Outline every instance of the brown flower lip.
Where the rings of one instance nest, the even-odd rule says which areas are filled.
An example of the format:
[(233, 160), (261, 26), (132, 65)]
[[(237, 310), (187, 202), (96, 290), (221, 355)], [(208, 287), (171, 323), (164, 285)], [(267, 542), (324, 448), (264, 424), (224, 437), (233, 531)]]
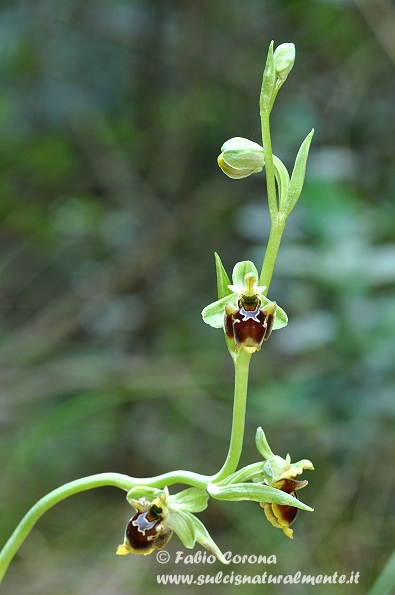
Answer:
[(149, 509), (143, 512), (139, 511), (135, 515), (128, 523), (126, 528), (125, 535), (124, 544), (118, 548), (117, 554), (124, 555), (128, 553), (141, 554), (147, 554), (151, 553), (156, 549), (161, 549), (167, 544), (171, 537), (173, 532), (171, 528), (162, 522), (163, 520), (162, 509), (154, 503)]
[(273, 327), (275, 315), (275, 301), (268, 311), (265, 309), (260, 309), (261, 301), (257, 295), (251, 296), (246, 296), (242, 294), (238, 300), (238, 309), (234, 308), (230, 303), (226, 305), (224, 317), (224, 328), (226, 334), (229, 339), (234, 339), (237, 351), (243, 348), (248, 352), (252, 353), (261, 349), (262, 343), (268, 339), (271, 333)]
[[(289, 528), (297, 516), (298, 508), (288, 505), (270, 504), (262, 502), (260, 505), (264, 510), (266, 517), (273, 526), (277, 528), (281, 528), (286, 536), (293, 540), (293, 530)], [(296, 498), (298, 497), (296, 491), (306, 486), (308, 482), (306, 480), (302, 481), (298, 481), (294, 479), (280, 479), (272, 484), (271, 486), (287, 493)]]

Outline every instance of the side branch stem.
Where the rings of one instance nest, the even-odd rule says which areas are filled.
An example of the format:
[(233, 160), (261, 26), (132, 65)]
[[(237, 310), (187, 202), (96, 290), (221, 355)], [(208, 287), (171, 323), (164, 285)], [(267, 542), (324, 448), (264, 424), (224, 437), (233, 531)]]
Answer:
[(0, 584), (11, 561), (41, 516), (56, 504), (69, 497), (78, 493), (96, 488), (107, 486), (114, 486), (127, 492), (132, 488), (138, 485), (144, 485), (154, 487), (161, 487), (178, 483), (184, 483), (205, 489), (210, 478), (205, 476), (186, 471), (176, 471), (149, 478), (135, 478), (116, 473), (103, 473), (79, 479), (68, 483), (54, 490), (43, 497), (27, 512), (6, 543), (0, 553)]

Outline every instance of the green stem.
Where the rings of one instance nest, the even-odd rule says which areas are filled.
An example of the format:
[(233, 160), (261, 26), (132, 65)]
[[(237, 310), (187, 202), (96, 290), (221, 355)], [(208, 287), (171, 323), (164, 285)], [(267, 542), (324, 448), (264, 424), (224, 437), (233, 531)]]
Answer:
[(266, 286), (265, 294), (267, 294), (270, 285), (279, 248), (285, 226), (285, 220), (278, 214), (272, 221), (270, 233), (259, 281), (259, 285), (262, 285)]
[(245, 421), (247, 392), (248, 386), (249, 362), (250, 364), (251, 354), (242, 349), (234, 359), (235, 367), (235, 384), (234, 395), (233, 416), (230, 445), (227, 457), (223, 466), (218, 473), (211, 478), (212, 483), (220, 481), (235, 471), (238, 465), (240, 458), (243, 444)]
[(271, 221), (271, 228), (261, 273), (259, 281), (259, 285), (266, 286), (265, 295), (268, 292), (281, 240), (285, 225), (285, 219), (280, 215), (277, 200), (275, 177), (271, 139), (270, 126), (270, 110), (261, 103), (260, 112), (266, 174), (266, 179), (268, 202)]
[(231, 484), (235, 483), (235, 484), (249, 481), (256, 477), (260, 477), (262, 474), (262, 468), (263, 464), (261, 460), (260, 462), (251, 464), (228, 476), (218, 484), (221, 487)]
[(43, 514), (57, 503), (70, 496), (80, 492), (103, 486), (113, 486), (127, 491), (132, 487), (130, 478), (124, 475), (113, 473), (104, 473), (70, 482), (51, 492), (38, 501), (29, 511), (21, 521), (3, 548), (0, 554), (0, 583), (10, 563), (16, 553), (36, 523)]

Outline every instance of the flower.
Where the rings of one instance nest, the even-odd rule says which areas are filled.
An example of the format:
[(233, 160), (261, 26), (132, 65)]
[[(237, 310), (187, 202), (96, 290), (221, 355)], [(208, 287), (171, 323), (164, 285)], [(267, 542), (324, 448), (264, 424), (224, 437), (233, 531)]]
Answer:
[(229, 177), (235, 179), (245, 178), (254, 173), (259, 173), (264, 168), (264, 152), (263, 147), (256, 143), (247, 139), (240, 137), (234, 137), (224, 143), (221, 149), (221, 154), (217, 157), (218, 164), (224, 173)]
[(228, 293), (215, 302), (203, 308), (202, 315), (204, 322), (215, 328), (223, 328), (228, 339), (234, 342), (234, 347), (237, 352), (243, 349), (250, 353), (260, 350), (263, 341), (268, 339), (272, 330), (281, 328), (287, 324), (288, 319), (286, 314), (275, 302), (271, 302), (264, 294), (266, 286), (258, 286), (258, 274), (255, 265), (250, 261), (245, 261), (235, 264), (232, 277), (233, 284), (229, 284), (226, 289)]
[[(269, 446), (265, 435), (262, 428), (258, 428), (256, 435), (256, 445), (259, 452), (266, 460), (263, 466), (262, 474), (263, 476), (263, 483), (297, 498), (296, 491), (304, 487), (309, 483), (305, 480), (301, 481), (296, 481), (296, 476), (300, 475), (305, 469), (314, 470), (313, 464), (309, 460), (305, 459), (292, 464), (289, 453), (285, 459), (277, 455), (274, 455)], [(294, 506), (274, 503), (260, 502), (260, 505), (264, 510), (266, 517), (273, 526), (277, 528), (281, 528), (286, 536), (293, 540), (293, 530), (289, 528), (296, 518), (298, 508)]]
[(139, 485), (128, 492), (127, 498), (129, 502), (136, 510), (136, 514), (131, 518), (126, 527), (123, 544), (119, 545), (116, 553), (117, 555), (138, 554), (148, 555), (156, 549), (161, 549), (166, 545), (172, 536), (173, 532), (177, 534), (185, 547), (193, 548), (197, 541), (209, 550), (222, 562), (228, 563), (222, 553), (209, 534), (202, 522), (194, 516), (193, 512), (202, 512), (207, 506), (208, 494), (203, 490), (196, 488), (189, 488), (171, 496), (166, 486), (163, 490)]
[(150, 502), (144, 499), (133, 501), (133, 506), (136, 508), (137, 512), (128, 523), (125, 532), (124, 543), (118, 546), (117, 555), (126, 555), (130, 553), (147, 555), (151, 553), (156, 549), (161, 549), (166, 545), (172, 536), (173, 530), (165, 522), (169, 515), (166, 503), (166, 497), (164, 493)]
[[(295, 521), (298, 510), (296, 506), (292, 506), (281, 504), (269, 504), (265, 502), (259, 502), (264, 511), (267, 519), (273, 526), (283, 530), (284, 535), (293, 540), (293, 530), (288, 527)], [(285, 493), (297, 498), (296, 490), (299, 490), (307, 485), (308, 481), (297, 481), (294, 479), (279, 479), (279, 480), (271, 484), (271, 487), (280, 490)]]
[[(276, 312), (276, 302), (270, 302), (260, 310), (261, 302), (258, 292), (259, 288), (255, 288), (257, 278), (251, 273), (245, 275), (245, 287), (235, 288), (241, 292), (238, 295), (238, 308), (234, 307), (231, 303), (227, 303), (225, 307), (224, 322), (224, 329), (226, 334), (229, 339), (234, 339), (236, 350), (240, 351), (241, 348), (250, 353), (260, 350), (263, 340), (267, 340), (271, 333), (274, 323)], [(265, 286), (260, 289), (264, 290)]]

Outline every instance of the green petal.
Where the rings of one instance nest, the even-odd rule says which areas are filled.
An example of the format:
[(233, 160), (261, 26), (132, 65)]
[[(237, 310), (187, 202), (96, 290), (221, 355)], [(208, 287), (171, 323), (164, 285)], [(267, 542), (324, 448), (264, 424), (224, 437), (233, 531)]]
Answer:
[(174, 531), (177, 535), (185, 547), (189, 549), (193, 548), (195, 544), (197, 536), (195, 528), (192, 520), (194, 517), (189, 513), (178, 511), (177, 512), (171, 511), (168, 519), (166, 522)]
[(230, 501), (250, 500), (259, 502), (276, 503), (276, 504), (293, 506), (302, 510), (313, 511), (313, 509), (292, 496), (276, 488), (261, 484), (245, 483), (238, 483), (240, 484), (221, 487), (213, 484), (208, 484), (208, 491), (211, 496), (216, 499)]
[(192, 521), (196, 532), (196, 541), (216, 556), (218, 560), (225, 564), (229, 564), (229, 561), (225, 559), (225, 558), (221, 551), (212, 538), (204, 525), (200, 520), (195, 517), (194, 516)]
[(223, 265), (219, 256), (216, 252), (215, 254), (216, 276), (217, 280), (217, 284), (218, 300), (232, 293), (228, 286), (231, 284), (228, 276)]
[(275, 456), (271, 450), (266, 438), (265, 434), (262, 428), (258, 426), (256, 433), (255, 441), (257, 450), (265, 460), (269, 460)]
[(233, 293), (205, 307), (202, 312), (202, 316), (205, 323), (215, 328), (222, 328), (223, 326), (224, 311), (227, 303), (230, 303), (237, 307), (237, 295)]
[(235, 266), (233, 270), (232, 279), (232, 284), (236, 286), (240, 286), (245, 287), (245, 275), (249, 273), (254, 274), (258, 281), (259, 277), (256, 267), (253, 262), (249, 261), (241, 261), (243, 262), (238, 262)]
[(209, 496), (206, 491), (193, 487), (184, 490), (174, 495), (169, 497), (169, 508), (171, 511), (180, 509), (185, 512), (201, 512), (206, 509)]

